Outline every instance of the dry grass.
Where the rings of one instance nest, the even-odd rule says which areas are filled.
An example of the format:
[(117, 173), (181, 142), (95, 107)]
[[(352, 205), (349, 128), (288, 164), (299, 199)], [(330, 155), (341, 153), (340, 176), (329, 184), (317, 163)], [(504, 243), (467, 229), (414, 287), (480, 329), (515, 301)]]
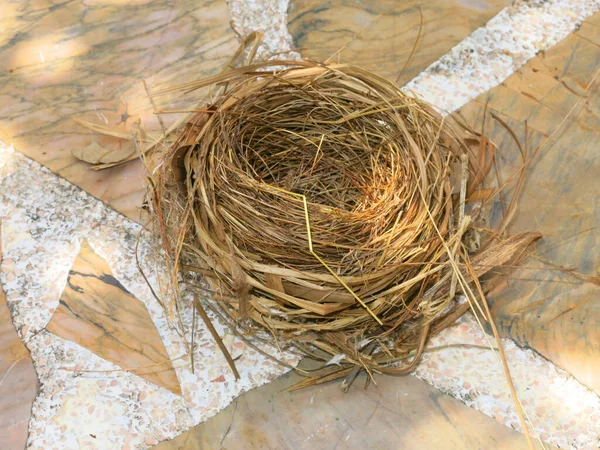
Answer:
[[(175, 287), (180, 276), (193, 284), (199, 274), (209, 280), (213, 301), (205, 303), (245, 338), (267, 331), (274, 346), (291, 345), (303, 354), (325, 362), (333, 358), (339, 364), (326, 366), (306, 382), (310, 384), (351, 375), (355, 366), (370, 372), (404, 374), (417, 364), (429, 335), (445, 328), (470, 307), (484, 319), (488, 317), (482, 295), (498, 277), (498, 268), (514, 266), (540, 234), (528, 233), (506, 238), (488, 229), (481, 237), (483, 245), (472, 245), (478, 217), (465, 214), (466, 198), (481, 199), (481, 185), (492, 165), (493, 147), (483, 136), (464, 139), (429, 106), (403, 93), (395, 84), (361, 68), (345, 64), (273, 61), (244, 67), (176, 89), (190, 90), (217, 83), (224, 87), (222, 95), (195, 114), (173, 146), (158, 154), (151, 191), (155, 222)], [(455, 294), (465, 295), (469, 301), (460, 305)], [(285, 67), (278, 71), (269, 71), (269, 66)], [(200, 302), (195, 302), (199, 312), (204, 313)]]

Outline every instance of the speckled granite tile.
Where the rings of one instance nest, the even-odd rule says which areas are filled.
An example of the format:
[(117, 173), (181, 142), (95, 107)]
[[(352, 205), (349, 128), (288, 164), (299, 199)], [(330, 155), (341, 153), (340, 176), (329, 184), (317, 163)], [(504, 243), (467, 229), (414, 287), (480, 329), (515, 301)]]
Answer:
[[(242, 379), (236, 382), (217, 346), (199, 322), (195, 348), (196, 370), (192, 374), (182, 338), (175, 332), (138, 271), (134, 256), (135, 244), (141, 227), (115, 212), (89, 195), (3, 144), (0, 148), (0, 216), (4, 217), (3, 236), (5, 258), (2, 265), (2, 281), (15, 325), (31, 353), (40, 381), (40, 393), (33, 405), (29, 442), (30, 449), (113, 449), (144, 448), (176, 435), (216, 413), (242, 392), (262, 384), (283, 373), (282, 368), (239, 342), (228, 339), (241, 355), (237, 362)], [(106, 260), (114, 275), (124, 286), (145, 304), (174, 364), (183, 394), (178, 396), (120, 368), (78, 345), (47, 332), (45, 327), (57, 307), (70, 268), (85, 237), (97, 253)], [(140, 258), (144, 267), (152, 267), (153, 253), (149, 239), (140, 240)], [(191, 329), (191, 313), (189, 308), (182, 317), (188, 336)], [(150, 281), (156, 286), (156, 271), (148, 270)], [(217, 330), (224, 336), (228, 331), (215, 322)]]
[(287, 11), (289, 2), (294, 0), (227, 0), (232, 19), (232, 24), (236, 32), (243, 36), (247, 36), (253, 31), (259, 31), (263, 33), (263, 42), (257, 55), (260, 58), (268, 58), (274, 55), (279, 58), (292, 59), (300, 58), (300, 54), (295, 50), (292, 38), (288, 31), (287, 24)]

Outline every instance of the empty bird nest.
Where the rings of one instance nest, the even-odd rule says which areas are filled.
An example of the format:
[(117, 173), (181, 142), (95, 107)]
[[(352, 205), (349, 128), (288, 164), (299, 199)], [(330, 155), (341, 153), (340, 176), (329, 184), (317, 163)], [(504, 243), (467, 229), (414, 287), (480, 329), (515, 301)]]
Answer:
[[(325, 363), (333, 359), (337, 365), (324, 365), (314, 378), (322, 381), (349, 376), (363, 369), (370, 373), (402, 374), (411, 370), (420, 359), (428, 338), (448, 326), (469, 308), (485, 320), (490, 319), (484, 295), (508, 267), (518, 264), (528, 246), (540, 237), (536, 232), (507, 237), (504, 232), (511, 210), (494, 230), (487, 228), (486, 208), (480, 207), (502, 189), (482, 189), (493, 160), (493, 146), (487, 139), (452, 125), (425, 103), (403, 92), (396, 84), (362, 68), (346, 64), (299, 61), (271, 61), (231, 70), (218, 76), (180, 87), (189, 90), (219, 83), (221, 91), (213, 102), (195, 113), (173, 145), (158, 152), (150, 190), (155, 229), (159, 235), (173, 281), (197, 286), (198, 276), (205, 280), (211, 298), (194, 303), (218, 340), (203, 307), (210, 307), (235, 333), (246, 339), (266, 339), (275, 349), (285, 347)], [(234, 372), (236, 366), (220, 342)]]

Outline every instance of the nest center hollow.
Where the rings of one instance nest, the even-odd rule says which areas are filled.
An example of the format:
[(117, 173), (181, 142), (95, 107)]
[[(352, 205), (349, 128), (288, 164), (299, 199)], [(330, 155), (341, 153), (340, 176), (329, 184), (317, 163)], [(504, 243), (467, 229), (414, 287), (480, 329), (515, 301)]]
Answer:
[(399, 153), (390, 147), (405, 145), (400, 136), (393, 144), (389, 137), (391, 127), (386, 113), (361, 116), (360, 112), (370, 106), (364, 102), (341, 98), (336, 99), (336, 104), (316, 99), (299, 89), (286, 88), (280, 95), (289, 100), (265, 111), (261, 101), (241, 106), (248, 109), (246, 115), (234, 128), (236, 153), (241, 155), (241, 169), (256, 180), (293, 193), (305, 195), (308, 202), (329, 207), (337, 211), (362, 213), (388, 198), (389, 191), (399, 192), (402, 184), (406, 182), (406, 167)]
[[(271, 85), (251, 96), (241, 96), (215, 118), (215, 125), (204, 139), (213, 149), (208, 153), (214, 159), (211, 179), (205, 182), (215, 201), (214, 222), (224, 228), (234, 245), (247, 255), (260, 253), (260, 261), (270, 264), (301, 267), (307, 270), (323, 269), (310, 250), (311, 245), (317, 255), (339, 274), (367, 273), (380, 270), (382, 266), (401, 263), (429, 250), (432, 228), (414, 223), (426, 220), (425, 210), (429, 209), (435, 220), (442, 220), (448, 209), (447, 168), (448, 160), (438, 138), (433, 117), (418, 109), (414, 101), (403, 95), (387, 100), (369, 91), (344, 90), (335, 84), (344, 81), (333, 78), (326, 89), (317, 90), (314, 86), (284, 83)], [(307, 219), (312, 232), (309, 237)]]

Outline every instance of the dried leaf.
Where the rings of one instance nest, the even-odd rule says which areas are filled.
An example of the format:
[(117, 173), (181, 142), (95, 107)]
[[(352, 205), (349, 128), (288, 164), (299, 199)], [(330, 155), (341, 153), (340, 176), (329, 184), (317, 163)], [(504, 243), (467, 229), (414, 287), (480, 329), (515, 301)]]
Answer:
[(115, 150), (111, 150), (101, 146), (96, 142), (94, 141), (82, 149), (76, 149), (72, 151), (72, 155), (76, 158), (80, 160), (91, 164), (112, 163), (123, 161), (131, 156), (136, 152), (133, 143), (127, 145), (122, 148)]

